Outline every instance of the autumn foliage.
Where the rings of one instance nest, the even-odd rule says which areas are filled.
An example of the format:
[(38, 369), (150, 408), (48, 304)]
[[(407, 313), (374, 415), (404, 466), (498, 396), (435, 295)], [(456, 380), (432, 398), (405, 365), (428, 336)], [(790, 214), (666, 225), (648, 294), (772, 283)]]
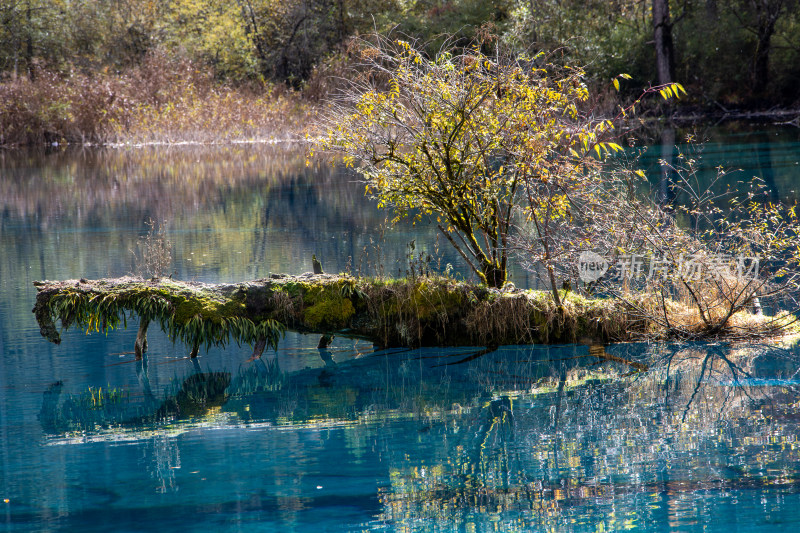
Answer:
[(612, 126), (608, 121), (589, 122), (579, 108), (589, 98), (581, 69), (548, 70), (541, 57), (511, 56), (500, 52), (484, 54), (481, 42), (462, 51), (444, 50), (431, 59), (407, 41), (376, 38), (376, 42), (364, 46), (361, 56), (366, 66), (328, 116), (322, 147), (342, 155), (346, 163), (356, 165), (381, 206), (390, 207), (398, 217), (433, 217), (439, 228), (484, 283), (497, 288), (505, 284), (512, 227), (525, 221), (538, 225), (543, 255), (551, 242), (544, 226), (567, 216), (568, 197), (585, 178), (587, 169), (597, 162), (591, 155), (621, 149), (617, 144), (601, 142), (602, 135)]

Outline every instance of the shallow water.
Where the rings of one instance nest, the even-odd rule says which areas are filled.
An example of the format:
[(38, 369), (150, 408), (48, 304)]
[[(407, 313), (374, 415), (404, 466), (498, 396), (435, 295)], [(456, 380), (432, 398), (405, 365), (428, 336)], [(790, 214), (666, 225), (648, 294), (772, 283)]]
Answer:
[[(653, 531), (794, 531), (800, 528), (800, 446), (797, 442), (800, 400), (800, 351), (767, 346), (681, 345), (615, 345), (606, 351), (650, 366), (649, 371), (626, 375), (633, 367), (589, 357), (585, 346), (509, 347), (471, 360), (476, 348), (374, 351), (371, 344), (336, 338), (329, 355), (315, 349), (317, 339), (291, 334), (261, 361), (247, 364), (248, 346), (214, 349), (192, 362), (187, 350), (154, 330), (146, 362), (133, 361), (134, 325), (107, 335), (68, 331), (58, 347), (40, 338), (31, 310), (35, 297), (34, 280), (123, 275), (136, 269), (131, 254), (149, 218), (168, 221), (167, 235), (174, 245), (174, 276), (213, 282), (260, 278), (271, 272), (303, 273), (315, 252), (327, 270), (397, 275), (407, 269), (407, 243), (415, 238), (417, 250), (435, 251), (435, 233), (422, 225), (381, 231), (384, 220), (352, 177), (321, 163), (306, 167), (303, 153), (275, 148), (233, 147), (204, 150), (117, 150), (29, 156), (16, 153), (0, 154), (0, 522), (9, 531), (208, 531), (600, 531), (638, 529)], [(800, 152), (797, 130), (782, 131), (768, 158), (777, 195), (791, 198)], [(754, 143), (729, 133), (706, 151), (741, 157)], [(462, 272), (456, 257), (442, 245), (440, 268), (449, 262)], [(523, 272), (513, 273), (518, 286), (532, 284)]]

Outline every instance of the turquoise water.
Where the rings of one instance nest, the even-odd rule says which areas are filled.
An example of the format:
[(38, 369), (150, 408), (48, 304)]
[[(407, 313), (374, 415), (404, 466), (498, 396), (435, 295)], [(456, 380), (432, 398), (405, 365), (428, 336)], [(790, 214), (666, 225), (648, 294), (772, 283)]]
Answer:
[[(279, 349), (250, 364), (248, 346), (210, 351), (192, 362), (187, 349), (152, 331), (148, 359), (136, 363), (132, 353), (136, 327), (106, 335), (68, 331), (58, 347), (40, 338), (31, 310), (35, 296), (33, 280), (124, 275), (135, 270), (132, 254), (149, 218), (165, 221), (174, 249), (174, 276), (213, 282), (260, 278), (272, 273), (309, 271), (312, 252), (322, 259), (325, 270), (398, 275), (408, 268), (407, 243), (415, 238), (418, 250), (436, 251), (435, 232), (423, 226), (381, 230), (384, 219), (350, 176), (323, 164), (305, 167), (303, 155), (281, 149), (237, 147), (202, 150), (154, 150), (0, 155), (0, 523), (6, 531), (569, 531), (797, 531), (800, 527), (800, 348), (716, 345), (613, 345), (606, 352), (650, 367), (642, 373), (623, 363), (589, 357), (586, 346), (508, 347), (474, 358), (479, 348), (374, 351), (372, 345), (337, 337), (327, 354), (315, 348), (318, 339), (288, 334)], [(779, 130), (766, 156), (778, 196), (790, 197), (798, 175), (792, 164), (800, 159), (798, 130)], [(706, 151), (737, 158), (756, 147), (740, 133), (720, 137)], [(461, 271), (456, 257), (442, 245), (435, 261)], [(513, 273), (517, 285), (531, 284), (524, 271)]]

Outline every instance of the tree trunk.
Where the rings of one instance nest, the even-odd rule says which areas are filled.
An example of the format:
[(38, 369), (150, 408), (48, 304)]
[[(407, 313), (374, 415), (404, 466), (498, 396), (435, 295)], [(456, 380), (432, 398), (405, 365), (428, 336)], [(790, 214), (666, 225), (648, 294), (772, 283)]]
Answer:
[(27, 1), (26, 20), (26, 29), (27, 33), (26, 38), (26, 50), (25, 54), (26, 60), (26, 66), (29, 80), (34, 82), (35, 76), (35, 72), (33, 62), (33, 38), (32, 15), (31, 1)]
[[(88, 331), (108, 331), (124, 325), (128, 318), (138, 314), (141, 320), (136, 344), (143, 355), (146, 346), (147, 324), (158, 324), (171, 338), (188, 346), (192, 358), (199, 356), (200, 348), (234, 343), (255, 346), (252, 358), (258, 358), (266, 347), (276, 349), (284, 330), (368, 340), (381, 347), (420, 346), (487, 346), (581, 342), (592, 344), (660, 337), (676, 333), (641, 312), (638, 306), (624, 299), (569, 298), (568, 305), (557, 305), (541, 291), (518, 290), (504, 292), (450, 279), (423, 277), (412, 280), (375, 280), (346, 276), (305, 274), (300, 276), (273, 275), (268, 279), (230, 284), (207, 284), (166, 279), (143, 280), (139, 278), (34, 282), (38, 292), (33, 310), (43, 337), (57, 345), (62, 340), (54, 321), (61, 320), (62, 330), (74, 326)], [(785, 333), (768, 320), (762, 329), (754, 325), (753, 334), (776, 335)], [(716, 338), (725, 331), (705, 329)], [(696, 341), (703, 333), (690, 332), (689, 337)], [(739, 337), (743, 332), (736, 328), (728, 333)], [(556, 302), (567, 303), (556, 295)]]
[(245, 27), (245, 33), (250, 39), (256, 50), (256, 54), (261, 65), (261, 70), (264, 71), (268, 59), (267, 54), (262, 41), (263, 40), (254, 9), (250, 1), (243, 2), (245, 3), (240, 2), (240, 7)]
[[(744, 26), (756, 32), (757, 39), (755, 54), (753, 58), (752, 73), (752, 84), (753, 92), (756, 97), (762, 96), (769, 84), (769, 58), (771, 50), (771, 39), (774, 34), (777, 22), (785, 10), (788, 3), (787, 0), (749, 0), (749, 9), (740, 20)], [(754, 23), (749, 23), (750, 19)]]
[(554, 302), (559, 309), (563, 308), (560, 296), (558, 290), (557, 284), (553, 267), (548, 262), (547, 269), (549, 278), (551, 286), (551, 290), (553, 297)]
[(502, 288), (506, 281), (507, 277), (506, 269), (498, 266), (494, 263), (486, 263), (483, 268), (483, 273), (486, 279), (487, 286), (494, 288)]
[(655, 43), (657, 80), (659, 85), (667, 84), (673, 82), (675, 77), (674, 71), (675, 67), (674, 52), (674, 46), (672, 36), (672, 25), (669, 8), (669, 0), (653, 0), (652, 6), (653, 10), (654, 39)]
[(705, 4), (705, 8), (706, 18), (710, 21), (716, 21), (718, 18), (718, 7), (717, 0), (706, 0)]
[(771, 38), (774, 32), (776, 19), (769, 19), (764, 25), (760, 25), (758, 29), (758, 41), (753, 68), (753, 89), (756, 96), (762, 95), (765, 91), (769, 82), (769, 59), (771, 48)]

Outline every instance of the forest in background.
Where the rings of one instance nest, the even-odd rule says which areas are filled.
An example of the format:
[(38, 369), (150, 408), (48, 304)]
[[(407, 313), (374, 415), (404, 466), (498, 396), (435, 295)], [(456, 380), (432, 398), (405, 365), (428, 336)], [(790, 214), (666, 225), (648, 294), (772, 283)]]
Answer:
[(348, 44), (353, 37), (373, 32), (404, 34), (437, 50), (446, 35), (466, 45), (481, 27), (488, 28), (511, 50), (550, 53), (550, 60), (584, 66), (599, 98), (614, 98), (610, 80), (622, 72), (634, 78), (622, 90), (636, 95), (646, 86), (676, 81), (682, 83), (690, 94), (681, 104), (703, 112), (796, 107), (800, 102), (800, 3), (796, 0), (490, 0), (169, 0), (120, 0), (103, 2), (64, 0), (0, 0), (0, 144), (56, 142), (170, 141), (180, 137), (206, 141), (216, 128), (230, 138), (256, 138), (283, 128), (288, 109), (301, 123), (315, 102), (325, 101), (352, 60)]

